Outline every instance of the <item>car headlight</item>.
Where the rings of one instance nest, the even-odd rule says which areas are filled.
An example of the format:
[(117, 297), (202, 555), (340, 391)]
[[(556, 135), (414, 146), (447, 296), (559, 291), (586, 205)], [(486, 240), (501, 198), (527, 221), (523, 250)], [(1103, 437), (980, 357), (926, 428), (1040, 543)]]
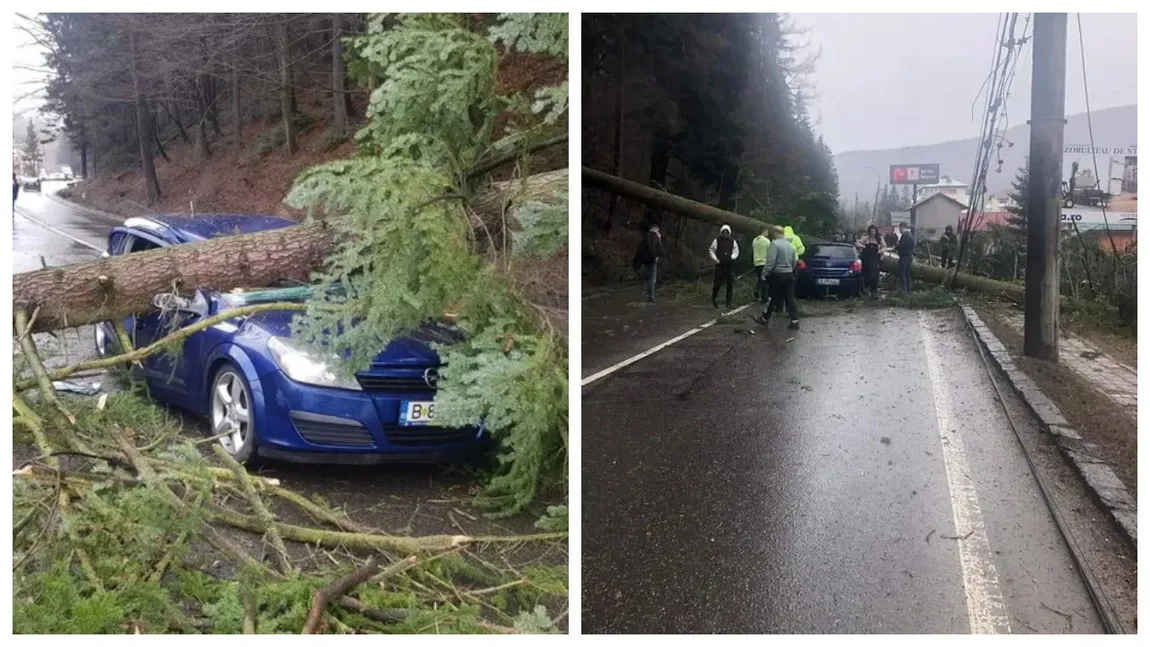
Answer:
[(304, 350), (300, 349), (277, 337), (270, 337), (268, 347), (275, 362), (286, 375), (294, 381), (312, 385), (353, 390), (362, 390), (357, 380), (340, 377), (330, 366), (339, 360), (333, 357), (325, 361)]

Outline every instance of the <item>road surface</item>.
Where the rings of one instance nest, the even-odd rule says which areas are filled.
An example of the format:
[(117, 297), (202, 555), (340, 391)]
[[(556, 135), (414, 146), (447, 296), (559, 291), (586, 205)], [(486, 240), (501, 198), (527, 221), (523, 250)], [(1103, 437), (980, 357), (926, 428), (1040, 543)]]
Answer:
[[(745, 320), (736, 325), (720, 323), (583, 387), (583, 628), (584, 632), (811, 633), (1101, 632), (1102, 626), (1045, 505), (959, 312), (864, 309), (850, 314), (806, 319), (796, 335), (777, 320), (768, 333)], [(684, 331), (663, 325), (657, 308), (622, 310), (621, 320), (584, 315), (584, 378), (642, 350), (654, 334), (633, 331), (640, 319), (667, 339)], [(692, 327), (715, 316), (696, 307)]]
[[(281, 479), (284, 484), (307, 496), (320, 495), (336, 508), (342, 508), (361, 523), (400, 535), (523, 533), (531, 531), (533, 518), (526, 514), (501, 523), (490, 521), (471, 508), (477, 480), (469, 471), (443, 466), (401, 466), (371, 467), (304, 465), (270, 462), (260, 468), (262, 475)], [(13, 226), (13, 272), (33, 271), (42, 267), (41, 256), (48, 267), (93, 259), (105, 248), (108, 231), (122, 219), (96, 216), (38, 194), (21, 192), (17, 200)], [(62, 335), (63, 344), (48, 334), (36, 334), (37, 344), (46, 355), (45, 362), (56, 367), (95, 357), (92, 327), (69, 330)], [(204, 422), (174, 410), (175, 415), (181, 415), (187, 435), (204, 438), (210, 435)], [(100, 382), (105, 391), (112, 386), (106, 375), (79, 381)], [(58, 191), (63, 184), (45, 182), (44, 192)]]

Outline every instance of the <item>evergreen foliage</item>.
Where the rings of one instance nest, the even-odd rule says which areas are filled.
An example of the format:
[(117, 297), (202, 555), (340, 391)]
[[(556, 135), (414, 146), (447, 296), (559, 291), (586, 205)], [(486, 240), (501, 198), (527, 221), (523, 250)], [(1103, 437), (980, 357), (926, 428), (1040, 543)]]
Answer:
[[(565, 129), (566, 88), (551, 88), (543, 117), (522, 129), (498, 132), (499, 117), (523, 101), (499, 94), (497, 41), (515, 49), (565, 56), (566, 21), (547, 14), (500, 16), (486, 34), (477, 31), (467, 17), (439, 14), (370, 17), (366, 35), (349, 40), (350, 72), (375, 87), (367, 113), (370, 122), (356, 134), (358, 156), (307, 170), (298, 177), (287, 199), (292, 206), (338, 214), (339, 245), (316, 278), (323, 289), (315, 291), (307, 313), (296, 319), (296, 334), (311, 343), (351, 357), (347, 371), (363, 369), (390, 340), (448, 316), (466, 334), (463, 342), (442, 341), (435, 346), (445, 364), (437, 395), (437, 416), (447, 425), (483, 424), (499, 443), (499, 465), (480, 500), (493, 514), (508, 515), (524, 509), (544, 486), (566, 482), (567, 343), (542, 323), (535, 307), (516, 292), (506, 277), (506, 262), (477, 252), (464, 202), (472, 189), (466, 179), (469, 170), (484, 159), (551, 132), (549, 125)], [(567, 247), (566, 193), (550, 204), (528, 204), (517, 209), (516, 254), (548, 255)]]

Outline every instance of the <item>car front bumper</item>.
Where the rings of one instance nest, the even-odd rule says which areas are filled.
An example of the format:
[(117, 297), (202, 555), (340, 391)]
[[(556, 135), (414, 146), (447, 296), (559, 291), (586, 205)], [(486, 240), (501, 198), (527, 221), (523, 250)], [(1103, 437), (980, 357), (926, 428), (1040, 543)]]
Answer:
[(433, 400), (435, 392), (369, 392), (311, 386), (292, 381), (279, 370), (259, 378), (259, 389), (253, 388), (257, 434), (258, 452), (265, 457), (300, 462), (348, 464), (360, 464), (469, 461), (480, 457), (490, 445), (490, 438), (482, 427), (448, 428), (429, 426), (405, 426), (399, 424), (399, 411), (403, 400)]

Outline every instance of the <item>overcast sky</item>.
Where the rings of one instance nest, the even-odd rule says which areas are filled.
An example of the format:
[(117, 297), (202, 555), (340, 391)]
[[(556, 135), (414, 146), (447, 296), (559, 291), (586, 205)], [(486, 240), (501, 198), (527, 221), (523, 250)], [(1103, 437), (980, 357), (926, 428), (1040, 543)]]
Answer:
[[(974, 121), (971, 117), (971, 104), (991, 70), (998, 14), (793, 14), (796, 23), (810, 29), (809, 39), (823, 50), (814, 78), (816, 97), (810, 113), (821, 122), (817, 128), (834, 152), (919, 145), (979, 136), (985, 94), (976, 107)], [(1092, 111), (1136, 103), (1136, 16), (1132, 14), (1082, 14), (1082, 22)], [(1068, 31), (1066, 113), (1085, 112), (1076, 14), (1068, 15)], [(1028, 42), (1018, 66), (1008, 106), (1011, 126), (1029, 119), (1031, 48)], [(1019, 16), (1019, 33), (1024, 20)]]

